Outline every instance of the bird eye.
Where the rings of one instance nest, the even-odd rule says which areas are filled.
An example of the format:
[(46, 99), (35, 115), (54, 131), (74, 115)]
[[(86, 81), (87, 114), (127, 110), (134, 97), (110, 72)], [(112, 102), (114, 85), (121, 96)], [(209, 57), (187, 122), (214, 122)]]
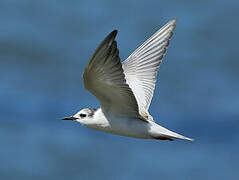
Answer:
[(81, 119), (82, 118), (86, 117), (86, 114), (80, 114)]

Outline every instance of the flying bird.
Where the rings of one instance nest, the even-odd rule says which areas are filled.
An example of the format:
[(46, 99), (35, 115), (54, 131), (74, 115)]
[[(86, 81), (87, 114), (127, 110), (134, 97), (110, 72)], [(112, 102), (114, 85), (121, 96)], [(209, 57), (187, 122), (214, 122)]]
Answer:
[(126, 60), (121, 63), (116, 40), (117, 30), (112, 31), (101, 43), (95, 51), (90, 60), (83, 74), (84, 83), (84, 87), (96, 97), (100, 104), (100, 108), (96, 109), (92, 108), (86, 108), (81, 110), (72, 116), (62, 118), (62, 120), (72, 120), (80, 123), (90, 128), (118, 135), (144, 139), (170, 140), (177, 139), (182, 139), (192, 141), (194, 140), (169, 130), (159, 125), (155, 122), (153, 117), (149, 114), (148, 110), (153, 96), (158, 70), (168, 47), (171, 38), (175, 29), (176, 19), (173, 19), (165, 25), (154, 34), (133, 52)]

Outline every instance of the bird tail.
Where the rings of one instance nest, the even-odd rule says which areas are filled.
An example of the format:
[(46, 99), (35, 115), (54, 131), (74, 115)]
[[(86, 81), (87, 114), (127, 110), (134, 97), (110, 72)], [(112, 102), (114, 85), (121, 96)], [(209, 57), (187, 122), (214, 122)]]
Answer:
[(153, 136), (155, 139), (164, 140), (168, 140), (172, 141), (174, 139), (181, 139), (185, 140), (194, 141), (194, 139), (187, 137), (184, 136), (169, 130), (161, 126), (157, 125), (157, 134)]

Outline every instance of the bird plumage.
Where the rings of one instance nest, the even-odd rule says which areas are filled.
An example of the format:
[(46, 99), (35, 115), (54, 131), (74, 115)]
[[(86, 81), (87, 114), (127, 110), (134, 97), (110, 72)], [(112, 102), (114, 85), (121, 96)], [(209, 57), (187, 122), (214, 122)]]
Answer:
[(87, 127), (115, 134), (137, 138), (151, 139), (170, 140), (176, 138), (188, 140), (193, 140), (169, 130), (161, 126), (154, 122), (153, 118), (148, 111), (154, 92), (158, 69), (166, 52), (175, 27), (176, 20), (173, 19), (154, 34), (131, 54), (124, 62), (120, 63), (119, 51), (117, 47), (117, 43), (115, 39), (117, 34), (116, 30), (112, 31), (101, 43), (93, 54), (83, 75), (85, 88), (90, 92), (95, 95), (99, 101), (101, 106), (98, 110), (94, 110), (87, 108), (80, 111), (73, 116), (64, 119), (74, 120), (79, 122)]

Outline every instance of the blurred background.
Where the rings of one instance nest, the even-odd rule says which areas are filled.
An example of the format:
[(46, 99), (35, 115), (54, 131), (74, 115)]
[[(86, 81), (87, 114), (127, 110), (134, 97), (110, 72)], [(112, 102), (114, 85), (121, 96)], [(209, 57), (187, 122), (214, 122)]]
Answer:
[[(53, 1), (45, 0), (38, 1), (30, 0), (1, 0), (0, 5), (0, 156), (0, 179), (22, 180), (59, 179), (57, 180), (94, 179), (102, 180), (109, 179), (121, 180), (132, 179), (142, 180), (146, 179), (171, 179), (184, 180), (227, 179), (234, 180), (239, 179), (239, 140), (239, 81), (238, 38), (239, 27), (238, 18), (239, 1), (231, 0), (226, 1), (208, 0), (193, 1), (181, 0), (162, 1), (144, 0), (121, 1), (93, 0), (84, 1), (68, 0)], [(94, 96), (84, 89), (82, 75), (90, 57), (98, 45), (108, 33), (115, 29), (119, 30), (117, 38), (121, 59), (125, 59), (142, 43), (163, 25), (173, 18), (178, 18), (177, 26), (159, 73), (159, 78), (150, 111), (159, 124), (182, 134), (196, 139), (194, 143), (178, 140), (171, 142), (166, 141), (140, 140), (108, 134), (92, 130), (82, 126), (78, 123), (59, 120), (64, 116), (73, 114), (82, 108), (99, 106), (98, 102)]]

